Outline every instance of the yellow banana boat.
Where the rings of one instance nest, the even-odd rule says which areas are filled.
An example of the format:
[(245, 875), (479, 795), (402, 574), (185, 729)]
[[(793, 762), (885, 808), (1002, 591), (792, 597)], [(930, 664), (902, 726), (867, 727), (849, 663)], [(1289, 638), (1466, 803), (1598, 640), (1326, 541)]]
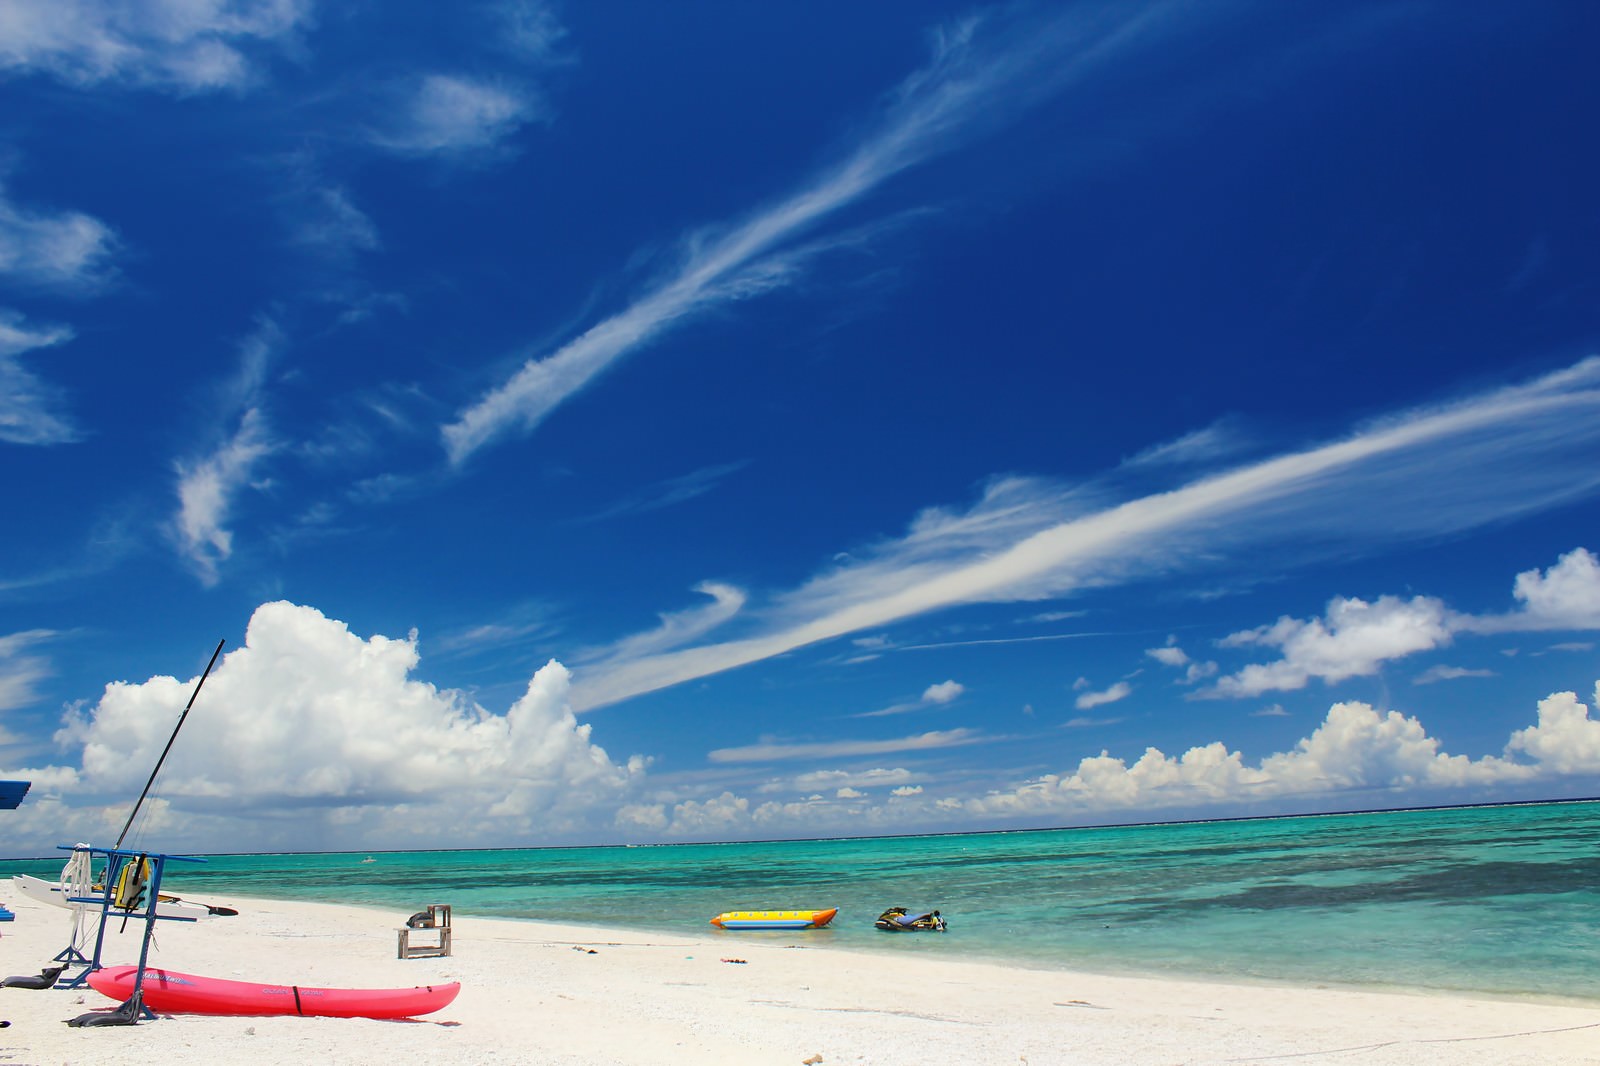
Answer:
[(710, 920), (710, 924), (727, 930), (820, 928), (827, 925), (837, 913), (837, 907), (826, 909), (796, 910), (735, 911), (721, 913)]

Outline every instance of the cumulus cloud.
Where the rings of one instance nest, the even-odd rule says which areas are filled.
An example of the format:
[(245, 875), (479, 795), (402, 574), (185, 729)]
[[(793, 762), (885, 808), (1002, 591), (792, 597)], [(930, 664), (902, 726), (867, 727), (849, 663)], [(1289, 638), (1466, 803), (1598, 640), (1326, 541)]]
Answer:
[[(413, 676), (419, 663), (416, 638), (361, 637), (312, 608), (276, 601), (259, 607), (250, 620), (243, 646), (224, 654), (207, 681), (161, 774), (163, 838), (197, 840), (231, 823), (230, 836), (209, 838), (210, 846), (242, 851), (283, 845), (312, 846), (326, 833), (345, 840), (384, 838), (399, 847), (417, 839), (505, 841), (528, 833), (575, 832), (624, 801), (630, 784), (644, 772), (642, 759), (619, 765), (590, 740), (590, 727), (578, 724), (567, 704), (568, 672), (554, 661), (535, 673), (522, 696), (501, 714), (484, 709), (460, 691), (442, 690)], [(70, 716), (57, 740), (82, 752), (75, 788), (86, 797), (108, 797), (122, 810), (153, 767), (197, 681), (157, 676), (141, 683), (113, 682), (94, 705)]]
[[(171, 753), (144, 827), (175, 848), (198, 850), (403, 846), (590, 839), (604, 831), (659, 837), (721, 839), (800, 832), (880, 832), (964, 824), (985, 827), (1131, 811), (1284, 810), (1504, 796), (1534, 786), (1547, 796), (1600, 775), (1600, 723), (1572, 691), (1541, 699), (1534, 723), (1511, 734), (1501, 753), (1474, 757), (1448, 753), (1416, 717), (1358, 702), (1335, 702), (1311, 733), (1288, 749), (1251, 761), (1219, 740), (1173, 755), (1151, 747), (1131, 760), (1104, 750), (1064, 769), (979, 793), (935, 773), (878, 765), (806, 770), (773, 782), (799, 798), (758, 802), (724, 786), (700, 795), (642, 797), (648, 759), (613, 760), (569, 707), (567, 671), (555, 662), (543, 667), (503, 714), (483, 708), (464, 692), (436, 687), (418, 678), (418, 638), (362, 637), (312, 608), (276, 601), (256, 609), (242, 646), (221, 657)], [(63, 839), (106, 839), (116, 831), (198, 680), (156, 676), (141, 683), (113, 682), (94, 703), (68, 712), (55, 740), (77, 758), (70, 764), (0, 769), (36, 783), (34, 800), (8, 822), (8, 838), (20, 847), (47, 847)], [(724, 751), (722, 761), (869, 758), (886, 751), (932, 752), (985, 739), (968, 729), (878, 741), (769, 745)], [(48, 633), (36, 631), (0, 638), (0, 663), (21, 664), (4, 698), (19, 699), (43, 665), (24, 662)]]
[(18, 444), (49, 445), (79, 440), (80, 433), (71, 420), (59, 412), (60, 390), (52, 387), (22, 364), (21, 355), (32, 350), (47, 348), (70, 341), (74, 335), (72, 330), (58, 326), (27, 326), (19, 314), (0, 308), (0, 440)]
[(673, 806), (670, 818), (663, 813), (668, 832), (674, 835), (724, 839), (742, 833), (751, 823), (751, 805), (749, 800), (724, 791), (720, 796), (701, 801), (687, 800)]
[(1180, 648), (1173, 643), (1174, 638), (1169, 638), (1168, 644), (1159, 648), (1146, 649), (1145, 654), (1163, 664), (1172, 667), (1184, 667), (1190, 662), (1189, 656)]
[[(1600, 772), (1600, 723), (1588, 718), (1586, 709), (1568, 692), (1540, 702), (1538, 725), (1514, 735), (1504, 755), (1476, 759), (1445, 753), (1418, 720), (1394, 711), (1382, 712), (1363, 702), (1336, 702), (1316, 730), (1289, 751), (1270, 755), (1253, 765), (1219, 741), (1193, 748), (1176, 757), (1150, 747), (1132, 763), (1106, 752), (1082, 759), (1072, 771), (1039, 777), (1012, 789), (962, 802), (964, 811), (989, 815), (1054, 814), (1122, 809), (1202, 808), (1219, 803), (1251, 803), (1288, 798), (1303, 802), (1363, 792), (1417, 796), (1475, 787), (1516, 785), (1571, 774)], [(1515, 759), (1518, 753), (1532, 756), (1533, 763)], [(1559, 746), (1572, 757), (1556, 753)]]
[(243, 87), (252, 78), (252, 68), (247, 52), (255, 46), (288, 38), (309, 18), (311, 0), (140, 0), (110, 4), (99, 0), (10, 0), (0, 7), (0, 72), (45, 74), (75, 86), (120, 82), (194, 92)]
[[(712, 799), (658, 807), (667, 836), (746, 835), (804, 824), (809, 831), (883, 831), (917, 825), (946, 827), (964, 821), (985, 827), (1038, 820), (1056, 824), (1078, 817), (1102, 817), (1114, 811), (1203, 813), (1218, 808), (1272, 812), (1503, 796), (1511, 790), (1542, 786), (1545, 794), (1600, 773), (1600, 723), (1570, 691), (1539, 701), (1536, 724), (1512, 734), (1502, 753), (1475, 758), (1447, 753), (1416, 718), (1359, 702), (1334, 703), (1312, 733), (1287, 750), (1251, 762), (1219, 740), (1171, 756), (1152, 746), (1132, 761), (1106, 752), (1080, 759), (1073, 767), (979, 794), (924, 785), (896, 787), (880, 804), (820, 795), (828, 787), (857, 787), (819, 778), (819, 793), (796, 802), (753, 804), (729, 790)], [(681, 825), (674, 820), (679, 809), (687, 816)]]
[[(1266, 646), (1280, 649), (1284, 656), (1275, 662), (1251, 664), (1194, 695), (1202, 697), (1254, 696), (1268, 691), (1301, 689), (1313, 678), (1329, 682), (1377, 673), (1386, 662), (1452, 644), (1457, 634), (1539, 630), (1600, 628), (1600, 560), (1582, 546), (1561, 556), (1548, 570), (1534, 569), (1517, 574), (1513, 591), (1522, 608), (1509, 613), (1477, 616), (1455, 612), (1436, 599), (1420, 596), (1408, 600), (1386, 595), (1373, 602), (1341, 597), (1330, 602), (1323, 618), (1305, 620), (1284, 616), (1271, 625), (1234, 633), (1219, 643), (1226, 647)], [(1460, 678), (1495, 676), (1491, 670), (1436, 665), (1413, 679), (1419, 685)], [(1166, 655), (1171, 649), (1148, 650), (1152, 656)], [(1191, 665), (1190, 680), (1197, 674)]]
[(1481, 631), (1575, 629), (1600, 629), (1600, 559), (1585, 548), (1580, 547), (1561, 556), (1556, 564), (1542, 572), (1537, 568), (1517, 574), (1513, 595), (1522, 605), (1520, 611), (1505, 615), (1473, 620), (1469, 627)]
[(1439, 600), (1419, 596), (1407, 601), (1385, 595), (1372, 603), (1354, 598), (1337, 598), (1330, 602), (1322, 619), (1301, 620), (1284, 616), (1272, 625), (1232, 634), (1221, 643), (1228, 647), (1263, 646), (1280, 648), (1284, 657), (1273, 663), (1250, 665), (1235, 674), (1223, 677), (1201, 696), (1256, 696), (1268, 691), (1301, 689), (1312, 677), (1331, 682), (1374, 673), (1389, 660), (1450, 644), (1454, 631), (1450, 613)]
[(118, 246), (110, 226), (86, 214), (74, 211), (56, 212), (19, 206), (10, 199), (4, 187), (0, 185), (0, 280), (9, 279), (20, 284), (70, 292), (94, 290), (110, 279), (112, 271), (109, 261)]
[(379, 146), (403, 155), (456, 155), (482, 152), (498, 147), (525, 124), (543, 117), (542, 107), (526, 90), (472, 78), (434, 74), (424, 77), (408, 90), (405, 102), (388, 127), (374, 133), (372, 139)]
[(913, 779), (913, 773), (905, 768), (872, 768), (861, 770), (822, 770), (806, 772), (787, 778), (771, 781), (761, 786), (760, 791), (764, 793), (783, 791), (799, 793), (810, 793), (847, 787), (859, 789), (882, 788), (892, 785), (902, 786)]
[[(1600, 722), (1589, 717), (1589, 708), (1579, 702), (1574, 692), (1553, 693), (1539, 703), (1537, 724), (1514, 733), (1507, 747), (1507, 753), (1520, 753), (1534, 760), (1541, 768), (1561, 774), (1593, 774), (1600, 769)], [(1594, 689), (1595, 706), (1600, 708), (1600, 681)]]

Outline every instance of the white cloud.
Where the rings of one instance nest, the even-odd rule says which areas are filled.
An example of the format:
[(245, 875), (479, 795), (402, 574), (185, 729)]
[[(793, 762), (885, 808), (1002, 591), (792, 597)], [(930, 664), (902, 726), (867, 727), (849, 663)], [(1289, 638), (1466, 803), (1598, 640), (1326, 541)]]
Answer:
[(885, 708), (853, 715), (854, 718), (869, 718), (902, 715), (937, 706), (944, 706), (958, 699), (965, 691), (964, 685), (952, 680), (928, 686), (919, 700), (891, 705)]
[(1096, 691), (1086, 692), (1076, 698), (1075, 705), (1079, 710), (1087, 710), (1096, 707), (1120, 701), (1128, 697), (1132, 692), (1131, 686), (1126, 681), (1119, 681), (1103, 691)]
[(596, 522), (673, 507), (704, 495), (716, 489), (726, 477), (743, 469), (749, 463), (740, 462), (704, 467), (681, 476), (668, 479), (629, 496), (582, 520)]
[(713, 839), (724, 839), (740, 834), (751, 822), (750, 800), (725, 791), (720, 796), (702, 801), (687, 800), (673, 806), (668, 831), (674, 835), (703, 837)]
[(238, 492), (250, 483), (261, 460), (277, 449), (262, 410), (261, 391), (267, 368), (282, 340), (281, 332), (272, 320), (262, 319), (255, 332), (240, 345), (240, 367), (232, 380), (225, 385), (217, 414), (222, 440), (208, 452), (177, 461), (179, 511), (173, 523), (179, 549), (207, 584), (216, 580), (220, 564), (232, 555), (232, 532), (224, 527)]
[(189, 91), (203, 91), (240, 87), (248, 82), (252, 72), (245, 48), (289, 37), (309, 15), (311, 0), (134, 0), (110, 4), (100, 0), (9, 0), (0, 7), (0, 71), (42, 73), (79, 87), (117, 81)]
[[(816, 794), (798, 803), (751, 804), (727, 790), (713, 800), (681, 805), (688, 820), (667, 826), (668, 835), (729, 837), (804, 825), (809, 832), (873, 830), (921, 825), (950, 827), (954, 818), (989, 827), (1027, 820), (1103, 817), (1113, 811), (1201, 813), (1221, 807), (1235, 811), (1242, 807), (1272, 812), (1508, 795), (1507, 790), (1559, 786), (1600, 773), (1600, 724), (1571, 692), (1554, 694), (1539, 703), (1537, 724), (1512, 734), (1502, 754), (1474, 758), (1446, 753), (1417, 719), (1357, 702), (1334, 703), (1312, 734), (1287, 751), (1271, 754), (1252, 764), (1220, 741), (1194, 747), (1175, 757), (1151, 747), (1131, 762), (1106, 752), (1079, 760), (1075, 767), (976, 795), (924, 786), (896, 788), (882, 803), (837, 803)], [(716, 820), (706, 818), (703, 806), (717, 812)]]
[[(1014, 478), (995, 484), (968, 515), (931, 511), (919, 517), (906, 537), (883, 544), (781, 598), (763, 629), (741, 639), (618, 663), (604, 674), (585, 674), (574, 694), (575, 707), (588, 709), (839, 637), (955, 605), (1058, 597), (1078, 588), (1112, 585), (1203, 563), (1218, 555), (1266, 546), (1286, 551), (1315, 533), (1317, 542), (1365, 548), (1390, 540), (1456, 532), (1593, 494), (1600, 486), (1600, 468), (1591, 459), (1600, 447), (1600, 357), (1532, 382), (1401, 415), (1339, 441), (1196, 480), (1176, 489), (1107, 505), (1100, 494)], [(1409, 630), (1358, 626), (1343, 634), (1286, 619), (1283, 640), (1299, 635), (1295, 659), (1226, 682), (1227, 690), (1245, 693), (1373, 667), (1411, 642), (1425, 648), (1444, 622), (1429, 622), (1422, 604)], [(1363, 613), (1354, 600), (1338, 612), (1340, 627)]]
[(1389, 788), (1452, 787), (1527, 779), (1533, 770), (1492, 757), (1474, 761), (1464, 756), (1451, 756), (1440, 751), (1438, 741), (1427, 734), (1420, 722), (1395, 711), (1381, 712), (1364, 703), (1350, 702), (1333, 704), (1324, 721), (1310, 737), (1301, 741), (1294, 751), (1271, 756), (1261, 762), (1262, 776), (1274, 791), (1335, 791), (1365, 787)]
[(376, 250), (381, 243), (377, 227), (370, 217), (356, 206), (346, 189), (337, 185), (321, 184), (301, 188), (295, 197), (290, 222), (292, 241), (297, 245), (336, 260), (347, 259), (357, 252)]
[(1095, 728), (1118, 724), (1125, 719), (1119, 718), (1095, 718), (1087, 716), (1078, 716), (1062, 721), (1061, 727), (1067, 729), (1078, 729)]
[(1329, 603), (1323, 619), (1300, 620), (1285, 616), (1272, 625), (1232, 634), (1221, 643), (1229, 647), (1264, 646), (1281, 648), (1284, 658), (1269, 664), (1252, 664), (1235, 674), (1221, 678), (1202, 696), (1255, 696), (1268, 691), (1301, 689), (1313, 677), (1329, 682), (1373, 674), (1389, 660), (1450, 644), (1453, 630), (1450, 614), (1440, 601), (1419, 596), (1407, 601), (1386, 595), (1371, 603), (1356, 598), (1337, 598)]
[(614, 822), (617, 827), (630, 834), (640, 832), (651, 834), (660, 834), (668, 830), (669, 822), (664, 803), (644, 804), (626, 804), (618, 809)]
[[(727, 788), (699, 797), (642, 798), (647, 758), (614, 761), (570, 710), (566, 669), (549, 663), (503, 715), (418, 679), (418, 639), (363, 638), (312, 608), (281, 602), (261, 605), (250, 620), (244, 644), (218, 661), (164, 767), (160, 798), (150, 806), (146, 829), (179, 850), (240, 850), (479, 844), (521, 840), (589, 839), (607, 828), (630, 835), (732, 839), (751, 834), (891, 831), (963, 821), (982, 827), (1138, 810), (1306, 809), (1491, 796), (1539, 786), (1547, 794), (1600, 774), (1600, 723), (1571, 691), (1540, 700), (1535, 723), (1510, 735), (1502, 755), (1449, 755), (1416, 718), (1354, 702), (1335, 703), (1310, 736), (1253, 764), (1218, 740), (1173, 756), (1151, 747), (1131, 762), (1103, 751), (1061, 771), (984, 792), (903, 768), (805, 771), (781, 782), (802, 799), (756, 803)], [(96, 703), (69, 713), (55, 739), (78, 764), (0, 769), (0, 775), (34, 780), (34, 800), (7, 823), (15, 847), (48, 847), (63, 839), (106, 839), (117, 830), (197, 681), (156, 676), (142, 683), (111, 682)], [(968, 729), (881, 741), (768, 745), (725, 753), (736, 759), (828, 759), (894, 751), (933, 751), (984, 739)], [(18, 661), (49, 634), (39, 631), (0, 638), (0, 659)]]
[(805, 772), (790, 778), (779, 779), (762, 786), (762, 792), (787, 791), (802, 793), (811, 793), (847, 787), (860, 789), (881, 788), (891, 785), (903, 785), (912, 780), (913, 776), (910, 770), (903, 768), (874, 768), (863, 770), (824, 770)]
[[(1514, 733), (1507, 747), (1507, 753), (1522, 753), (1535, 761), (1541, 768), (1562, 774), (1593, 774), (1600, 770), (1600, 721), (1589, 718), (1589, 709), (1578, 701), (1575, 692), (1562, 692), (1551, 695), (1539, 703), (1537, 724)], [(1600, 682), (1596, 682), (1594, 694), (1595, 705), (1600, 708)]]
[(181, 461), (176, 465), (179, 510), (175, 521), (180, 548), (208, 584), (216, 580), (220, 564), (231, 556), (233, 548), (232, 532), (224, 527), (236, 492), (247, 484), (259, 461), (275, 449), (261, 413), (252, 407), (240, 416), (236, 432), (219, 448), (195, 460)]
[(29, 649), (56, 636), (56, 631), (37, 629), (0, 636), (0, 712), (30, 705), (36, 700), (36, 684), (53, 672), (48, 659), (29, 653)]
[(70, 341), (74, 335), (72, 330), (61, 326), (31, 327), (24, 324), (22, 316), (0, 308), (0, 441), (31, 445), (49, 445), (76, 441), (81, 434), (68, 418), (55, 410), (59, 405), (59, 390), (50, 386), (22, 364), (21, 356), (28, 351), (50, 347)]
[(884, 740), (848, 740), (813, 742), (764, 742), (760, 744), (712, 750), (706, 757), (712, 762), (757, 762), (809, 758), (833, 758), (930, 750), (981, 743), (985, 738), (973, 729), (959, 728), (954, 730), (931, 731), (909, 736)]
[(583, 656), (584, 669), (604, 670), (610, 662), (660, 653), (700, 638), (733, 618), (743, 609), (747, 596), (743, 590), (720, 582), (706, 581), (695, 586), (694, 590), (711, 598), (711, 603), (677, 612), (659, 614), (657, 628), (623, 638), (606, 650), (602, 658), (592, 659)]
[(1185, 669), (1181, 684), (1192, 684), (1215, 675), (1219, 669), (1219, 664), (1213, 661), (1196, 661), (1191, 659), (1189, 655), (1176, 645), (1176, 636), (1169, 636), (1165, 646), (1146, 650), (1145, 654), (1166, 666)]
[(1170, 643), (1166, 646), (1150, 649), (1146, 649), (1145, 654), (1163, 664), (1172, 667), (1183, 667), (1189, 663), (1189, 656), (1181, 649)]
[[(313, 609), (280, 601), (261, 605), (251, 618), (243, 646), (226, 653), (207, 680), (161, 773), (163, 836), (182, 848), (197, 840), (226, 850), (317, 846), (323, 838), (410, 846), (414, 840), (514, 840), (533, 830), (548, 834), (609, 818), (643, 768), (642, 760), (619, 765), (590, 740), (590, 728), (576, 722), (566, 702), (569, 675), (557, 662), (545, 666), (504, 714), (491, 713), (458, 691), (442, 690), (412, 677), (419, 663), (416, 641), (359, 636)], [(196, 682), (159, 676), (138, 684), (111, 682), (95, 705), (72, 717), (57, 738), (82, 750), (75, 791), (84, 797), (103, 796), (122, 813), (156, 761)]]
[[(1545, 572), (1535, 569), (1517, 574), (1513, 594), (1523, 607), (1509, 614), (1474, 616), (1451, 611), (1436, 599), (1418, 596), (1408, 601), (1386, 595), (1371, 603), (1354, 598), (1337, 598), (1330, 603), (1323, 619), (1300, 620), (1285, 616), (1272, 625), (1232, 634), (1221, 642), (1226, 647), (1270, 646), (1282, 649), (1284, 657), (1273, 663), (1251, 664), (1195, 695), (1203, 697), (1254, 696), (1268, 691), (1300, 689), (1313, 677), (1329, 682), (1374, 674), (1388, 661), (1451, 644), (1457, 633), (1496, 633), (1510, 631), (1600, 628), (1600, 560), (1582, 546), (1565, 554)], [(1452, 679), (1495, 676), (1491, 670), (1437, 665), (1413, 679), (1417, 685)]]
[(1244, 446), (1230, 420), (1225, 419), (1214, 425), (1188, 433), (1177, 439), (1147, 448), (1125, 462), (1128, 467), (1193, 464), (1213, 461), (1241, 451)]
[(482, 152), (499, 146), (524, 125), (542, 117), (542, 107), (524, 90), (474, 79), (436, 74), (426, 76), (409, 89), (406, 102), (389, 127), (372, 135), (375, 144), (401, 154), (420, 155), (453, 155)]
[(1440, 664), (1430, 668), (1412, 680), (1414, 684), (1421, 685), (1436, 683), (1440, 681), (1451, 680), (1472, 677), (1490, 677), (1497, 676), (1494, 671), (1483, 669), (1471, 669)]
[(550, 63), (556, 59), (559, 46), (567, 38), (567, 32), (561, 24), (550, 4), (539, 0), (507, 0), (493, 9), (500, 27), (495, 39), (502, 47), (526, 59)]
[(1544, 572), (1535, 569), (1519, 573), (1515, 579), (1514, 596), (1523, 606), (1519, 613), (1478, 620), (1473, 628), (1491, 632), (1501, 630), (1600, 629), (1600, 559), (1586, 549), (1580, 547), (1561, 556), (1557, 563)]
[(117, 246), (115, 235), (106, 224), (84, 213), (72, 211), (52, 213), (18, 207), (0, 185), (0, 279), (9, 278), (22, 284), (67, 291), (85, 291), (97, 288), (111, 278), (109, 260)]
[(553, 410), (619, 359), (655, 339), (661, 332), (708, 308), (787, 285), (797, 276), (800, 261), (816, 254), (827, 242), (796, 248), (792, 244), (825, 219), (868, 195), (888, 179), (946, 150), (983, 127), (995, 125), (1090, 70), (1108, 63), (1145, 31), (1143, 16), (1134, 16), (1112, 26), (1065, 18), (1028, 27), (986, 54), (969, 23), (939, 38), (934, 62), (902, 82), (878, 128), (837, 165), (783, 201), (717, 233), (700, 233), (689, 237), (683, 266), (631, 305), (599, 323), (547, 356), (530, 358), (511, 378), (462, 410), (441, 432), (451, 462), (458, 465), (495, 439), (511, 432), (529, 433)]
[[(1152, 747), (1131, 764), (1108, 753), (1082, 759), (1073, 770), (1032, 780), (1012, 789), (965, 801), (962, 809), (983, 815), (1056, 814), (1123, 809), (1201, 808), (1220, 803), (1260, 802), (1291, 797), (1302, 804), (1309, 799), (1364, 791), (1420, 795), (1470, 787), (1518, 784), (1563, 774), (1600, 771), (1600, 746), (1569, 761), (1545, 761), (1539, 738), (1600, 733), (1600, 723), (1587, 720), (1582, 704), (1573, 709), (1569, 694), (1540, 703), (1540, 727), (1523, 732), (1537, 737), (1524, 742), (1514, 739), (1505, 757), (1487, 756), (1477, 760), (1443, 753), (1417, 720), (1393, 711), (1382, 713), (1363, 703), (1335, 703), (1319, 727), (1291, 751), (1270, 755), (1253, 767), (1219, 741), (1193, 748), (1174, 758)], [(1538, 764), (1520, 763), (1510, 756), (1518, 750), (1533, 754)]]

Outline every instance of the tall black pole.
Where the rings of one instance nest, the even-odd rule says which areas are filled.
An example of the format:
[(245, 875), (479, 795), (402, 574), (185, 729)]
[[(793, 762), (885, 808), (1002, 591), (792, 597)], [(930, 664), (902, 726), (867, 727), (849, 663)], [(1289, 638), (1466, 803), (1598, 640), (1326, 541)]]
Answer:
[(119, 849), (135, 818), (176, 738), (179, 731), (225, 643), (225, 638), (220, 640), (204, 672), (198, 682), (164, 749), (121, 831), (114, 847)]

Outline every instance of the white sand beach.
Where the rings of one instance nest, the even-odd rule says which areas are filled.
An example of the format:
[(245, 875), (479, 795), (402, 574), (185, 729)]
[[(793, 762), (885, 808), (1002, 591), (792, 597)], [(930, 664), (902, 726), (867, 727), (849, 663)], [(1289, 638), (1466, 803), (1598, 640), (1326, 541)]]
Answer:
[[(135, 1060), (173, 1064), (547, 1064), (551, 1066), (928, 1064), (1106, 1064), (1334, 1063), (1517, 1066), (1600, 1063), (1600, 1007), (1503, 999), (1124, 978), (819, 948), (805, 934), (676, 936), (453, 915), (454, 954), (446, 958), (397, 959), (396, 931), (407, 915), (382, 910), (228, 897), (208, 892), (209, 900), (238, 907), (239, 916), (198, 923), (159, 922), (151, 964), (191, 974), (325, 987), (388, 987), (460, 981), (463, 990), (451, 1006), (417, 1021), (169, 1015), (131, 1027), (69, 1028), (64, 1020), (116, 1004), (93, 990), (0, 990), (0, 1063), (38, 1066)], [(0, 926), (0, 976), (35, 973), (68, 943), (69, 913), (18, 897), (0, 881), (0, 896), (18, 917)], [(102, 960), (108, 965), (137, 961), (137, 922), (119, 935), (114, 922)]]

